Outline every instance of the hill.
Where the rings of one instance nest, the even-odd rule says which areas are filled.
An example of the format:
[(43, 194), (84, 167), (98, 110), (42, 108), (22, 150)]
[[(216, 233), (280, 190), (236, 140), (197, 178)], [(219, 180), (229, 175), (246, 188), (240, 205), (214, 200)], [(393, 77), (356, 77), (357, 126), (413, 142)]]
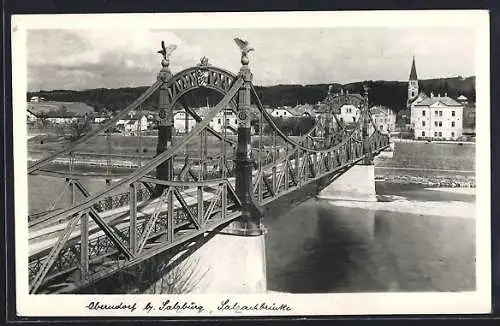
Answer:
[[(68, 90), (56, 90), (50, 91), (28, 92), (27, 99), (33, 96), (41, 96), (51, 101), (72, 102), (83, 102), (99, 111), (105, 108), (112, 110), (120, 110), (137, 98), (148, 87), (136, 87), (134, 88), (121, 88), (113, 89), (101, 88), (78, 91)], [(313, 85), (279, 85), (267, 87), (256, 86), (256, 90), (263, 104), (273, 107), (285, 105), (292, 106), (307, 103), (314, 104), (324, 99), (327, 93), (330, 84), (317, 84)], [(344, 85), (343, 88), (351, 93), (360, 93), (365, 82), (369, 87), (369, 99), (371, 105), (382, 105), (392, 108), (396, 111), (406, 108), (407, 90), (407, 82), (393, 81), (370, 81), (357, 82)], [(432, 92), (443, 95), (447, 92), (450, 97), (455, 98), (463, 93), (470, 101), (475, 101), (475, 76), (464, 78), (460, 77), (432, 79), (419, 81), (420, 90), (428, 93)], [(220, 95), (206, 89), (200, 89), (193, 92), (192, 96), (186, 99), (186, 104), (192, 107), (198, 107), (206, 105), (207, 101), (213, 106), (221, 99)], [(158, 94), (156, 93), (144, 103), (143, 109), (150, 110), (155, 110), (158, 102)], [(331, 84), (334, 92), (339, 92), (342, 85), (338, 84)]]

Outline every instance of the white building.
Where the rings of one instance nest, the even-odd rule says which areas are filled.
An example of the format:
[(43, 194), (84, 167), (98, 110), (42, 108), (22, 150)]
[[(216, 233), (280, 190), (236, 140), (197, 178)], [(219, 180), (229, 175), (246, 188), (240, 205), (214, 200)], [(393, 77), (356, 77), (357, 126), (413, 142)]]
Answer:
[(381, 132), (385, 133), (389, 133), (395, 130), (396, 122), (396, 113), (389, 108), (382, 106), (375, 106), (369, 109), (372, 116), (374, 122), (377, 127)]
[[(125, 132), (134, 135), (139, 131), (143, 131), (147, 130), (148, 125), (148, 121), (146, 116), (142, 115), (140, 118), (128, 120), (126, 123), (122, 124)], [(121, 120), (120, 120), (117, 124), (118, 127)]]
[(340, 114), (336, 116), (338, 117), (340, 121), (346, 124), (355, 123), (359, 120), (360, 116), (360, 109), (357, 107), (351, 104), (344, 104), (340, 109)]
[(238, 126), (238, 122), (236, 114), (231, 110), (223, 110), (216, 115), (212, 120), (209, 125), (217, 132), (223, 132), (225, 126), (226, 132), (232, 132), (236, 133)]
[(108, 119), (105, 117), (95, 117), (94, 119), (94, 123), (102, 123)]
[(77, 121), (80, 118), (76, 117), (48, 117), (47, 120), (48, 121), (55, 124), (70, 124)]
[(271, 111), (271, 116), (276, 117), (288, 118), (294, 116), (287, 108), (283, 107), (284, 108), (278, 108)]
[(408, 102), (411, 113), (411, 125), (414, 131), (414, 138), (421, 139), (457, 140), (463, 134), (463, 115), (464, 105), (446, 95), (448, 94), (435, 96), (432, 92), (429, 98), (424, 92), (416, 96), (418, 89), (418, 80), (415, 65), (415, 60), (413, 59), (409, 80), (408, 91)]
[(414, 116), (414, 137), (418, 139), (438, 139), (455, 140), (462, 136), (463, 130), (463, 105), (447, 96), (433, 96), (431, 93), (431, 97), (417, 103), (412, 104), (412, 116)]
[[(186, 124), (187, 126), (188, 132), (192, 130), (195, 127), (196, 123), (195, 119), (184, 111), (177, 111), (174, 115), (174, 129), (176, 133), (185, 133), (186, 131)], [(186, 120), (187, 117), (187, 122)]]

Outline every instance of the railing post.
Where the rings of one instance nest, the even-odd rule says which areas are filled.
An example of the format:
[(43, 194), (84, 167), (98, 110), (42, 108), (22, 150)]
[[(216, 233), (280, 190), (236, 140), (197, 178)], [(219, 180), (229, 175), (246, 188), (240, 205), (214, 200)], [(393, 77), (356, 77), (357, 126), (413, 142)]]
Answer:
[(89, 217), (88, 212), (81, 215), (80, 226), (81, 241), (80, 245), (80, 249), (81, 259), (80, 257), (81, 264), (80, 269), (81, 273), (80, 275), (81, 281), (86, 280), (89, 270), (89, 240), (88, 225), (88, 221)]
[(137, 198), (136, 185), (137, 184), (133, 183), (129, 185), (129, 194), (130, 192), (129, 201), (130, 216), (129, 227), (129, 240), (130, 250), (133, 255), (135, 255), (137, 248)]
[[(161, 62), (162, 68), (158, 74), (157, 79), (163, 82), (163, 83), (159, 90), (159, 113), (158, 138), (156, 154), (159, 155), (172, 145), (173, 127), (173, 109), (170, 103), (170, 96), (166, 85), (168, 81), (172, 76), (172, 74), (169, 68), (171, 49), (168, 53), (164, 47), (163, 52), (159, 52), (164, 56)], [(173, 159), (168, 159), (157, 167), (156, 172), (157, 178), (161, 180), (172, 180), (173, 176)], [(156, 197), (161, 195), (165, 187), (157, 184), (154, 196)]]
[(242, 66), (239, 72), (239, 76), (243, 78), (244, 82), (238, 93), (238, 141), (236, 153), (236, 188), (235, 190), (242, 204), (241, 211), (242, 216), (233, 226), (234, 231), (246, 235), (258, 235), (262, 234), (260, 223), (260, 218), (253, 208), (252, 197), (252, 163), (250, 158), (251, 148), (251, 116), (250, 111), (252, 74), (248, 65), (249, 61), (247, 55), (250, 50), (247, 46), (246, 48), (241, 48), (241, 62)]
[(373, 165), (373, 156), (371, 152), (370, 147), (368, 133), (368, 129), (370, 122), (370, 117), (368, 95), (368, 86), (364, 84), (364, 103), (362, 112), (363, 118), (362, 130), (363, 146), (364, 150), (363, 151), (365, 156), (363, 160), (363, 165)]

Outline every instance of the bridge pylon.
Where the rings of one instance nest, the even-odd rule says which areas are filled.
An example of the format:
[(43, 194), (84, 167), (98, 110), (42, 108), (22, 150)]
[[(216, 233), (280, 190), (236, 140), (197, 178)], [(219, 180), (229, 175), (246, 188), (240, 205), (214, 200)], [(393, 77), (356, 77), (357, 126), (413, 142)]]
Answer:
[[(163, 55), (161, 63), (162, 67), (157, 76), (158, 81), (162, 82), (159, 91), (159, 112), (158, 135), (156, 154), (158, 155), (162, 153), (172, 145), (174, 116), (173, 115), (173, 108), (170, 102), (170, 97), (168, 91), (167, 82), (173, 75), (169, 68), (170, 60), (170, 56), (175, 47), (172, 47), (170, 52), (162, 51), (157, 51)], [(170, 181), (173, 179), (173, 159), (169, 159), (156, 167), (156, 177), (161, 180)], [(161, 195), (165, 186), (157, 184), (152, 197), (157, 197)]]
[(261, 214), (252, 201), (252, 169), (253, 161), (250, 156), (251, 152), (251, 84), (253, 76), (249, 67), (248, 53), (245, 49), (241, 49), (242, 53), (241, 58), (242, 65), (238, 74), (243, 78), (244, 82), (239, 91), (238, 98), (238, 106), (237, 117), (238, 121), (237, 138), (237, 145), (235, 162), (236, 168), (235, 189), (237, 194), (241, 201), (241, 218), (231, 224), (226, 231), (233, 234), (248, 236), (257, 236), (262, 235)]

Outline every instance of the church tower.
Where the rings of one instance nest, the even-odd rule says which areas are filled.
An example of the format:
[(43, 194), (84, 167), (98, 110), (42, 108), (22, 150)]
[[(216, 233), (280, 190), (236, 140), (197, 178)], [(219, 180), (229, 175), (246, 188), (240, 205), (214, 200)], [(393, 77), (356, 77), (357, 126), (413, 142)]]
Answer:
[(415, 61), (415, 57), (413, 55), (413, 59), (410, 73), (409, 77), (408, 92), (408, 98), (407, 102), (408, 106), (409, 107), (412, 101), (416, 99), (419, 93), (418, 86), (418, 79), (416, 71)]

